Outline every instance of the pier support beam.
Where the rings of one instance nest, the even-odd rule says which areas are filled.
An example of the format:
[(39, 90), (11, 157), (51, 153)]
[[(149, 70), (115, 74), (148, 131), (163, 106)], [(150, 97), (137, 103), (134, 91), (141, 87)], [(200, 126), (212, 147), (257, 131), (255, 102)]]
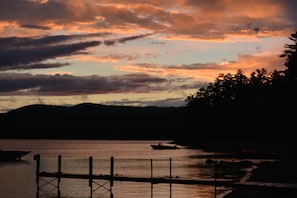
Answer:
[(39, 198), (39, 180), (40, 164), (40, 155), (38, 154), (36, 155), (34, 155), (34, 159), (36, 162), (36, 175), (35, 173), (36, 177), (36, 180), (35, 180), (37, 187), (36, 194), (36, 198)]
[(110, 160), (110, 198), (113, 198), (112, 187), (113, 187), (114, 177), (114, 157), (111, 157)]
[(58, 181), (57, 187), (58, 193), (58, 198), (62, 197), (61, 196), (60, 186), (61, 176), (62, 171), (61, 170), (61, 163), (62, 159), (61, 161), (61, 155), (59, 155), (58, 158), (58, 173), (57, 177)]
[(153, 198), (153, 160), (152, 159), (150, 160), (151, 164), (150, 162), (151, 172), (151, 178), (150, 176), (151, 180), (151, 198)]
[(92, 186), (93, 180), (92, 182), (93, 176), (92, 177), (93, 174), (93, 169), (92, 171), (93, 165), (93, 158), (91, 157), (89, 157), (89, 180), (90, 194), (90, 198), (92, 198), (93, 190)]
[(169, 161), (170, 159), (170, 168), (169, 169), (170, 173), (169, 177), (170, 181), (170, 198), (172, 197), (172, 160), (170, 157)]
[(216, 198), (217, 192), (217, 161), (215, 161), (214, 166), (214, 198)]

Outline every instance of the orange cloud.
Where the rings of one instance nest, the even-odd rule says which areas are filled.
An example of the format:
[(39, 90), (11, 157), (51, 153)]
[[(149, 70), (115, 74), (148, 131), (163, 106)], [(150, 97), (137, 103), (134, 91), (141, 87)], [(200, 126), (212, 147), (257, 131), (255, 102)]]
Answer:
[(229, 73), (233, 74), (239, 69), (243, 70), (247, 76), (248, 75), (257, 69), (265, 68), (271, 72), (275, 70), (284, 70), (283, 61), (278, 55), (273, 54), (273, 55), (258, 56), (246, 55), (240, 55), (237, 61), (228, 62), (228, 61), (217, 64), (212, 63), (202, 64), (180, 65), (174, 65), (168, 66), (164, 65), (152, 64), (125, 65), (117, 66), (116, 69), (121, 71), (137, 73), (141, 73), (150, 75), (166, 77), (170, 76), (174, 76), (182, 78), (190, 78), (200, 80), (205, 80), (211, 82), (222, 73), (226, 74)]
[[(156, 76), (168, 77), (173, 76), (183, 78), (190, 78), (199, 80), (212, 81), (218, 76), (218, 70), (206, 69), (188, 69), (185, 67), (164, 67), (153, 64), (149, 64), (151, 65), (125, 65), (117, 66), (116, 69), (122, 71), (137, 73), (141, 73)], [(227, 70), (230, 71), (232, 70)]]
[(57, 75), (71, 75), (74, 73), (67, 71), (57, 71), (48, 73), (50, 75), (54, 75), (52, 76)]
[[(281, 31), (285, 29), (292, 32), (296, 25), (295, 15), (289, 4), (295, 4), (287, 1), (259, 0), (240, 1), (226, 0), (207, 1), (163, 0), (150, 2), (141, 0), (130, 1), (126, 0), (122, 1), (108, 0), (99, 1), (87, 0), (84, 1), (76, 0), (55, 1), (55, 3), (45, 0), (30, 0), (18, 5), (21, 12), (16, 11), (14, 4), (6, 2), (1, 6), (3, 10), (0, 21), (3, 23), (14, 23), (19, 25), (44, 26), (52, 29), (51, 33), (59, 31), (65, 31), (69, 33), (76, 33), (105, 31), (122, 34), (137, 34), (141, 31), (162, 31), (167, 33), (174, 37), (188, 39), (220, 40), (225, 39), (229, 36), (248, 36), (252, 35), (263, 36), (274, 36), (275, 32), (282, 33), (282, 37), (288, 33)], [(20, 35), (21, 30), (16, 27), (11, 26), (14, 30), (16, 36)], [(2, 25), (0, 30), (4, 31)], [(9, 26), (4, 26), (8, 30)]]
[(243, 55), (239, 56), (239, 60), (238, 61), (229, 63), (225, 65), (226, 67), (234, 69), (241, 69), (248, 74), (249, 74), (257, 69), (266, 68), (269, 72), (273, 72), (275, 70), (281, 71), (286, 69), (283, 64), (285, 59), (281, 58), (280, 58), (278, 54), (273, 54), (269, 55), (254, 56), (250, 55)]

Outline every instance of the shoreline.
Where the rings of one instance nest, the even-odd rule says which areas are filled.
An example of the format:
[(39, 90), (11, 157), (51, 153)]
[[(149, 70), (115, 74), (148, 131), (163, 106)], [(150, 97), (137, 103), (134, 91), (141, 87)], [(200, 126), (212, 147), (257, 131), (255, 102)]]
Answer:
[[(258, 165), (258, 167), (253, 170), (250, 176), (246, 181), (265, 182), (290, 184), (297, 184), (297, 161), (295, 157), (287, 158), (274, 162), (264, 162)], [(264, 189), (235, 189), (229, 193), (222, 197), (225, 198), (261, 198), (265, 197), (270, 198), (293, 198), (297, 197), (297, 188), (292, 190), (276, 189), (268, 189), (262, 188)]]

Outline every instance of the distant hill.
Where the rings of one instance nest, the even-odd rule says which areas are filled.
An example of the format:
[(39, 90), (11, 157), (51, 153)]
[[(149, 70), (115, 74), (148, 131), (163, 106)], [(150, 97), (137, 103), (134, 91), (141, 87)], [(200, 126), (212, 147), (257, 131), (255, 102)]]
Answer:
[(1, 132), (0, 137), (3, 138), (64, 138), (105, 139), (173, 139), (181, 125), (181, 116), (184, 109), (173, 107), (141, 107), (119, 106), (111, 106), (88, 103), (84, 103), (72, 107), (45, 105), (31, 105), (22, 107), (0, 115)]
[(89, 103), (83, 103), (71, 107), (47, 105), (30, 105), (19, 108), (0, 115), (0, 138), (29, 138), (90, 139), (167, 139), (176, 140), (177, 142), (195, 145), (199, 142), (210, 141), (254, 141), (258, 142), (277, 141), (295, 141), (295, 118), (291, 112), (286, 110), (282, 111), (272, 109), (265, 111), (262, 109), (249, 110), (226, 108), (228, 109), (191, 109), (187, 107), (143, 107), (121, 106), (113, 106)]

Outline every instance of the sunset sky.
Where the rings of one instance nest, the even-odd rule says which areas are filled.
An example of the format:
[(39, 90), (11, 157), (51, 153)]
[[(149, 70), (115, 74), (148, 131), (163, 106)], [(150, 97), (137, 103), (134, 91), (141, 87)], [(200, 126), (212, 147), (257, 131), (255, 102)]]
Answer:
[(112, 105), (147, 106), (184, 106), (186, 97), (214, 80), (220, 74), (234, 73), (240, 68), (247, 76), (257, 69), (265, 68), (269, 71), (284, 70), (284, 59), (280, 58), (286, 44), (290, 43), (289, 36), (297, 30), (297, 1), (292, 0), (177, 0), (16, 0), (0, 0), (0, 113), (31, 104), (72, 105), (87, 102)]

